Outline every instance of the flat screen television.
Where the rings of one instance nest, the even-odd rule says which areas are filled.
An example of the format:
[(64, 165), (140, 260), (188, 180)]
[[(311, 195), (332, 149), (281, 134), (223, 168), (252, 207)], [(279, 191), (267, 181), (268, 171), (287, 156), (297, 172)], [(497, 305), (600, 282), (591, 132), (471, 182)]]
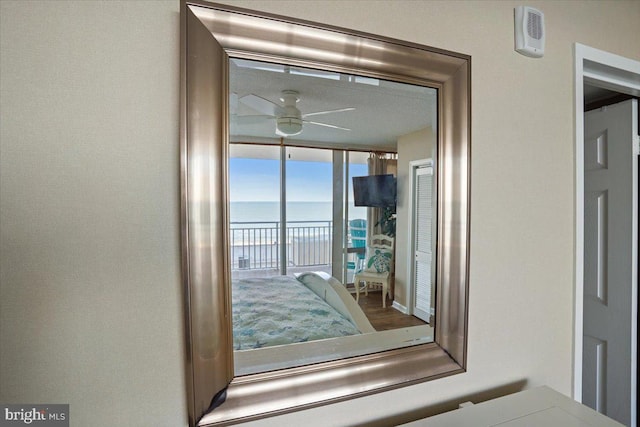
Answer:
[(354, 202), (355, 206), (379, 207), (383, 208), (390, 207), (396, 208), (396, 178), (391, 174), (375, 175), (357, 177), (353, 177)]

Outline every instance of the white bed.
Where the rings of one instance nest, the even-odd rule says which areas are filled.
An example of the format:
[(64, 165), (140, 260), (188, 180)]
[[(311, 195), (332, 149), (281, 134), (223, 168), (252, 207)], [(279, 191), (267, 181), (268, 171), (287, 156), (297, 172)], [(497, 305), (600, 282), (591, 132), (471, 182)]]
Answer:
[(431, 342), (433, 341), (433, 328), (428, 325), (415, 326), (376, 332), (353, 297), (339, 281), (326, 273), (319, 272), (313, 273), (299, 273), (296, 278), (290, 277), (286, 281), (296, 280), (316, 297), (343, 317), (357, 330), (354, 334), (322, 338), (311, 341), (294, 342), (286, 345), (273, 345), (234, 351), (234, 373), (239, 376), (328, 361)]
[(303, 273), (296, 276), (280, 276), (234, 280), (232, 284), (233, 334), (235, 350), (246, 350), (361, 334), (375, 331), (353, 298), (339, 281), (325, 273)]

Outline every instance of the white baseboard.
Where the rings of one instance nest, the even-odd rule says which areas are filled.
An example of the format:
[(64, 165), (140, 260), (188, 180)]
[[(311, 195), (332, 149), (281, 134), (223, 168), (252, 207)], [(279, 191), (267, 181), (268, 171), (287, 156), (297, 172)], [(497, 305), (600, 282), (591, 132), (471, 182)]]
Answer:
[(406, 307), (400, 304), (396, 301), (393, 301), (392, 305), (392, 309), (393, 308), (399, 311), (404, 314), (408, 314), (408, 311)]

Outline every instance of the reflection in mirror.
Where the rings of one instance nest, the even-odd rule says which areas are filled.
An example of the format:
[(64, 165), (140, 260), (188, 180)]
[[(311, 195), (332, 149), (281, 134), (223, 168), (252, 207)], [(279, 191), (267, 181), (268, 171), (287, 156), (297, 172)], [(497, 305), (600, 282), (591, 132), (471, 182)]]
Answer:
[(433, 341), (435, 306), (436, 177), (437, 89), (369, 77), (235, 58), (229, 58), (229, 207), (230, 217), (229, 238), (235, 375), (241, 375), (377, 352)]
[[(466, 368), (469, 242), (471, 58), (467, 55), (408, 42), (195, 0), (181, 1), (181, 226), (185, 313), (186, 361), (190, 424), (209, 425), (242, 422), (297, 409), (308, 408), (462, 373)], [(344, 305), (358, 305), (368, 296), (363, 284), (380, 283), (377, 306), (417, 313), (416, 305), (426, 310), (433, 332), (433, 342), (417, 345), (410, 336), (394, 350), (359, 349), (351, 342), (374, 336), (381, 349), (389, 342), (382, 336), (409, 328), (365, 333), (359, 326), (376, 323), (351, 314), (359, 334), (305, 342), (234, 351), (232, 312), (232, 269), (253, 269), (255, 257), (235, 253), (232, 262), (229, 180), (230, 150), (267, 145), (279, 152), (280, 190), (276, 249), (277, 269), (271, 276), (292, 276), (295, 259), (304, 264), (304, 256), (291, 252), (296, 241), (286, 234), (292, 201), (286, 173), (296, 161), (311, 163), (293, 149), (331, 150), (332, 183), (330, 278), (316, 286), (324, 300), (324, 290), (335, 285), (336, 293), (349, 294)], [(325, 69), (313, 72), (318, 80), (333, 75), (343, 87), (321, 106), (306, 105), (308, 88), (324, 88), (320, 82), (308, 87), (283, 84), (270, 94), (248, 87), (230, 84), (244, 59), (286, 64), (269, 73), (296, 79), (297, 66)], [(355, 170), (365, 165), (357, 156), (386, 158), (388, 167), (396, 159), (396, 200), (396, 218), (379, 206), (366, 206), (366, 215), (351, 216), (355, 208), (352, 177), (390, 174), (366, 165), (366, 174)], [(390, 257), (385, 255), (393, 269), (377, 282), (348, 270), (357, 268), (359, 250), (355, 242), (364, 228), (365, 242), (374, 238), (370, 230), (378, 221), (372, 216), (382, 209), (379, 235), (395, 228), (397, 233), (377, 241), (393, 247)], [(437, 89), (437, 110), (418, 107), (400, 112), (388, 80)], [(237, 373), (277, 369), (273, 358), (252, 355), (284, 349), (307, 361), (332, 359), (337, 354), (364, 354), (343, 359), (248, 375)], [(356, 93), (346, 83), (363, 86), (367, 80), (390, 93), (379, 102), (355, 105)], [(359, 127), (352, 115), (376, 104), (378, 112), (366, 120), (365, 132), (382, 122), (386, 126), (371, 133), (365, 143), (349, 139)], [(396, 134), (391, 143), (376, 145), (378, 139), (416, 112), (428, 122)], [(250, 134), (248, 122), (265, 118), (271, 128), (268, 134)], [(414, 284), (431, 279), (437, 302), (433, 308), (433, 293), (412, 291)], [(407, 156), (405, 148), (422, 139), (425, 152)], [(367, 220), (366, 228), (348, 223), (351, 219)], [(322, 127), (329, 141), (311, 132)], [(437, 134), (437, 152), (428, 147)], [(240, 99), (252, 94), (251, 100), (247, 108)], [(415, 97), (406, 96), (400, 104), (409, 105)], [(245, 356), (255, 358), (258, 363), (246, 363)], [(330, 109), (344, 111), (312, 115)], [(348, 288), (351, 281), (360, 283), (360, 287)], [(309, 187), (306, 194), (322, 193)], [(317, 264), (306, 267), (321, 272)], [(418, 242), (413, 236), (430, 237)], [(303, 277), (318, 278), (309, 272)], [(316, 344), (317, 351), (306, 350)]]

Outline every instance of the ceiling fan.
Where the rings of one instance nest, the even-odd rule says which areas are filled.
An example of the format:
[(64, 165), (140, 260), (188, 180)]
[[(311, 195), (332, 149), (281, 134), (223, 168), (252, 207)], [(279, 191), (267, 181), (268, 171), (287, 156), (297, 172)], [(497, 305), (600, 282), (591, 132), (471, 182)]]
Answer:
[(295, 106), (300, 99), (298, 91), (292, 90), (282, 90), (280, 101), (284, 104), (280, 105), (254, 94), (249, 94), (238, 99), (239, 102), (262, 114), (258, 115), (242, 115), (236, 116), (237, 123), (252, 124), (267, 120), (275, 119), (276, 125), (276, 134), (285, 137), (294, 136), (300, 134), (303, 129), (303, 124), (309, 124), (327, 127), (346, 131), (350, 131), (350, 129), (334, 125), (307, 120), (306, 118), (312, 116), (343, 112), (355, 110), (355, 108), (351, 107), (307, 113), (303, 113)]

